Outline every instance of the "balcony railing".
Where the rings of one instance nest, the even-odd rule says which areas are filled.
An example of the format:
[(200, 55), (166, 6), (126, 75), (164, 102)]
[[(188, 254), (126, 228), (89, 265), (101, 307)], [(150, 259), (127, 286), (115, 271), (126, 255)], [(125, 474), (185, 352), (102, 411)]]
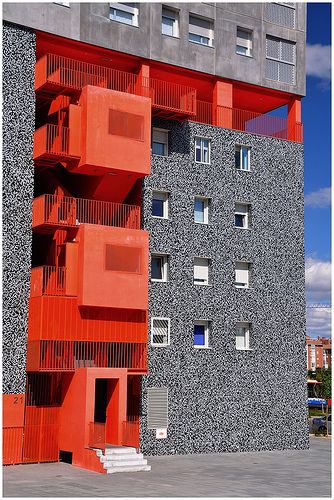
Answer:
[(33, 228), (41, 226), (77, 226), (81, 224), (89, 224), (104, 225), (114, 227), (120, 227), (130, 229), (140, 229), (140, 206), (109, 202), (62, 196), (57, 195), (45, 194), (33, 200)]
[(46, 266), (39, 266), (31, 269), (31, 280), (30, 291), (31, 297), (34, 297), (43, 295), (62, 296), (66, 295), (66, 267)]
[(130, 446), (134, 447), (139, 448), (140, 442), (140, 421), (138, 416), (128, 416), (127, 421), (122, 421), (122, 446)]
[(69, 135), (70, 131), (68, 127), (63, 127), (51, 124), (47, 124), (35, 130), (34, 141), (34, 158), (37, 159), (42, 156), (70, 157), (69, 144)]
[(152, 108), (161, 109), (177, 113), (181, 111), (181, 112), (190, 116), (196, 116), (196, 90), (190, 87), (182, 85), (151, 78), (143, 78), (143, 84), (142, 95), (148, 95), (152, 100)]
[(27, 365), (27, 371), (73, 371), (78, 368), (96, 367), (97, 368), (124, 368), (138, 370), (144, 372), (147, 370), (147, 344), (134, 342), (103, 342), (52, 340), (33, 340), (28, 342)]
[(89, 437), (88, 446), (91, 448), (95, 448), (104, 450), (106, 445), (106, 425), (105, 423), (95, 422), (89, 422)]
[(250, 111), (219, 106), (218, 105), (215, 117), (212, 103), (201, 101), (197, 101), (197, 116), (192, 120), (202, 123), (219, 126), (244, 132), (282, 139), (289, 139), (298, 142), (303, 142), (303, 127), (302, 123), (297, 123), (294, 130), (291, 133), (291, 137), (289, 137), (288, 128), (288, 119), (267, 114), (263, 114)]

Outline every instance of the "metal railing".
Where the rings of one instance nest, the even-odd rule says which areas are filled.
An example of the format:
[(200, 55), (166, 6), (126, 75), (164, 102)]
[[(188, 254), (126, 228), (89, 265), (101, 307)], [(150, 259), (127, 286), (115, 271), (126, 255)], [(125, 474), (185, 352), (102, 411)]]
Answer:
[(70, 130), (68, 127), (64, 127), (52, 124), (45, 124), (45, 125), (35, 130), (34, 140), (35, 150), (35, 157), (37, 156), (36, 152), (37, 150), (44, 154), (59, 156), (71, 156), (69, 150), (69, 138)]
[(77, 226), (84, 223), (89, 224), (103, 225), (115, 227), (121, 227), (131, 229), (140, 229), (140, 206), (103, 201), (69, 197), (49, 194), (45, 194), (33, 200), (33, 227), (46, 224), (48, 225), (67, 226)]
[(147, 89), (142, 92), (143, 96), (147, 94), (152, 100), (152, 106), (157, 108), (170, 110), (171, 111), (180, 112), (195, 116), (196, 112), (196, 90), (190, 87), (152, 78), (143, 78), (143, 89)]
[(106, 427), (105, 423), (93, 422), (89, 422), (89, 435), (88, 446), (91, 448), (95, 448), (104, 450), (105, 449), (106, 441)]
[(140, 423), (139, 416), (128, 416), (126, 421), (122, 421), (122, 446), (130, 446), (134, 447), (139, 448), (140, 440)]
[(12, 465), (22, 463), (23, 441), (23, 427), (3, 427), (3, 465)]
[(31, 269), (31, 296), (51, 295), (54, 296), (64, 296), (66, 288), (66, 267), (46, 266), (40, 266)]

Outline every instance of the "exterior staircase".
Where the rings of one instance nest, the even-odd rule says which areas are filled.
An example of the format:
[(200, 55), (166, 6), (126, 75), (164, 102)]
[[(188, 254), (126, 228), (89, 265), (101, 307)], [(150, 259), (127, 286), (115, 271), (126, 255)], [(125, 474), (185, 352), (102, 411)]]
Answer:
[(107, 445), (104, 451), (95, 448), (96, 453), (100, 460), (104, 468), (108, 474), (119, 472), (129, 472), (150, 471), (152, 466), (147, 465), (147, 460), (143, 458), (143, 454), (137, 453), (136, 448), (124, 446), (113, 446)]

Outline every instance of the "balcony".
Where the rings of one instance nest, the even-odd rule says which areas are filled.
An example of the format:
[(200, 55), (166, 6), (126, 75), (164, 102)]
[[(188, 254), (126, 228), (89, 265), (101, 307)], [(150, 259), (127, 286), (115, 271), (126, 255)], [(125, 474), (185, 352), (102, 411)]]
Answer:
[(67, 127), (63, 127), (52, 124), (47, 124), (35, 130), (34, 139), (34, 159), (37, 164), (41, 162), (46, 163), (54, 164), (62, 161), (67, 162), (75, 160), (79, 158), (76, 154), (71, 154), (70, 141), (70, 129)]
[(240, 109), (217, 106), (216, 117), (214, 115), (212, 102), (197, 101), (197, 112), (196, 116), (192, 121), (218, 126), (248, 133), (257, 134), (269, 137), (288, 140), (293, 140), (296, 142), (303, 142), (303, 123), (296, 123), (294, 129), (289, 132), (288, 127), (288, 119), (254, 112)]
[(57, 228), (64, 227), (77, 227), (81, 224), (91, 224), (132, 229), (140, 229), (140, 206), (93, 200), (46, 194), (33, 199), (33, 213), (32, 228), (41, 232), (50, 232)]
[(53, 54), (46, 54), (36, 62), (35, 81), (35, 87), (37, 94), (51, 97), (62, 92), (72, 94), (80, 92), (84, 86), (90, 85), (151, 98), (153, 112), (167, 118), (184, 118), (196, 115), (196, 90), (190, 87), (152, 78), (144, 78), (139, 82), (138, 75), (77, 60)]
[[(140, 422), (139, 417), (128, 417), (128, 420), (122, 422), (121, 427), (121, 446), (129, 446), (139, 448), (140, 428)], [(88, 446), (91, 448), (95, 448), (104, 450), (106, 446), (106, 424), (97, 422), (89, 422), (89, 442)]]
[(57, 296), (63, 296), (67, 295), (66, 290), (66, 267), (44, 266), (31, 268), (30, 295), (32, 297), (36, 297), (44, 295)]

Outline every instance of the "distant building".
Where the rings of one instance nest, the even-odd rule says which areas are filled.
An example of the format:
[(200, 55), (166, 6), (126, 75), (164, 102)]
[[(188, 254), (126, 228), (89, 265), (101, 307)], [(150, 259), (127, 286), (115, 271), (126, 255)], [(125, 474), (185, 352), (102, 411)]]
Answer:
[(316, 339), (307, 336), (307, 370), (314, 370), (317, 368), (327, 368), (331, 367), (331, 356), (332, 352), (331, 340), (323, 337), (319, 337)]

